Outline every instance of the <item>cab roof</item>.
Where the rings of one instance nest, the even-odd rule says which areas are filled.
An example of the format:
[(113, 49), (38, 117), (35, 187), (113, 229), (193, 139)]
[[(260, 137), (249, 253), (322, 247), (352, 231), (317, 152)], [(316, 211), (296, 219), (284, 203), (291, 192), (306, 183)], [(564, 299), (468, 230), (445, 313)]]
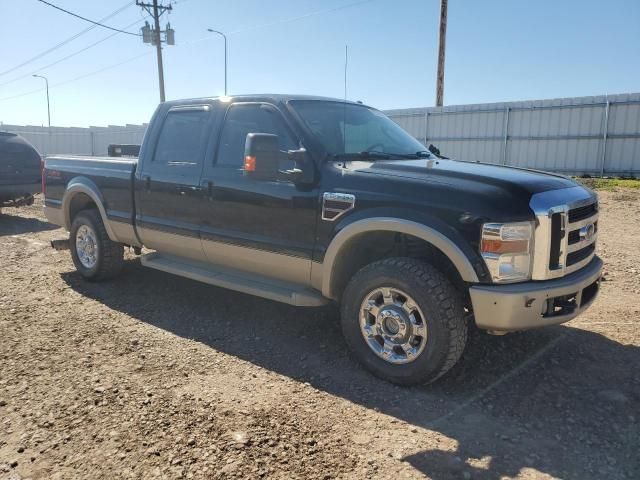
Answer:
[[(264, 102), (285, 104), (291, 101), (299, 100), (316, 101), (345, 102), (345, 100), (337, 98), (311, 95), (285, 94), (243, 94), (241, 95), (236, 95), (209, 97), (194, 98), (188, 99), (172, 100), (165, 103), (169, 106), (175, 106), (199, 103), (211, 102), (213, 100), (229, 102), (242, 101), (247, 101)], [(346, 103), (359, 105), (362, 103), (346, 100)]]

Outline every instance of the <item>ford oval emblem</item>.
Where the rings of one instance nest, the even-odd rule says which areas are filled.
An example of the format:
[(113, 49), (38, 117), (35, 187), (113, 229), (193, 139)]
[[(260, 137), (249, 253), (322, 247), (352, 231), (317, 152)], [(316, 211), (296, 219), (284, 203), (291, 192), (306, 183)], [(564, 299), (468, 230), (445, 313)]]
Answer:
[(591, 240), (595, 234), (595, 225), (592, 223), (589, 224), (584, 226), (585, 227), (580, 228), (579, 233), (580, 237), (585, 240)]

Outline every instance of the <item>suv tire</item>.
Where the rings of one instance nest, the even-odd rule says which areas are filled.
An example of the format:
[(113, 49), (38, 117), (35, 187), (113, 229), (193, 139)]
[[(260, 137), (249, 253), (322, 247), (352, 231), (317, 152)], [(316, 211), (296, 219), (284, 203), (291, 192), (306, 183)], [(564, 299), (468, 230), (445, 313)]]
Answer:
[(412, 258), (389, 258), (369, 264), (355, 274), (345, 289), (341, 304), (341, 323), (344, 336), (354, 356), (365, 368), (378, 377), (398, 385), (415, 385), (433, 382), (452, 368), (462, 355), (467, 339), (467, 327), (461, 294), (441, 272), (428, 263)]
[(113, 278), (121, 271), (124, 261), (124, 249), (121, 243), (114, 242), (108, 237), (101, 217), (98, 211), (94, 209), (88, 209), (78, 213), (73, 220), (70, 232), (70, 249), (73, 262), (77, 270), (85, 279), (98, 281)]

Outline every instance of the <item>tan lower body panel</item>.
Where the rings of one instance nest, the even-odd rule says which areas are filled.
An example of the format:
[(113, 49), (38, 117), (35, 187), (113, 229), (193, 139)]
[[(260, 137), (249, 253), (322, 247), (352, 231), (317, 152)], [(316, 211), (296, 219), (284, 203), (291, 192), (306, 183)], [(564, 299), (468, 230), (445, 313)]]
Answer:
[(117, 241), (131, 246), (141, 246), (136, 237), (133, 225), (127, 223), (108, 220), (110, 224), (112, 230), (115, 236)]
[(138, 227), (138, 233), (145, 247), (167, 255), (172, 255), (199, 261), (206, 261), (206, 257), (203, 250), (200, 238), (180, 235), (142, 227)]
[(310, 285), (311, 268), (312, 260), (267, 251), (233, 245), (226, 243), (203, 240), (202, 244), (208, 264), (235, 269), (306, 286)]

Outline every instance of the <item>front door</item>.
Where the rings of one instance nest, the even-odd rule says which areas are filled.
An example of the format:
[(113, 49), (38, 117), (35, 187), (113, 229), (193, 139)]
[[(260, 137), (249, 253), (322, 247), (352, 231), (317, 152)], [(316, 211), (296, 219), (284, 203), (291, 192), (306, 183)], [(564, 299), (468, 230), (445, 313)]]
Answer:
[(136, 223), (138, 233), (144, 245), (161, 253), (189, 258), (195, 260), (206, 260), (199, 236), (199, 225), (203, 195), (200, 184), (204, 156), (211, 127), (211, 107), (206, 105), (172, 107), (166, 114), (156, 140), (153, 152), (146, 152), (141, 169), (136, 176)]
[(205, 166), (202, 183), (205, 198), (203, 202), (201, 234), (204, 250), (208, 261), (214, 264), (236, 268), (252, 273), (306, 285), (310, 283), (311, 258), (314, 244), (318, 203), (318, 189), (303, 189), (288, 181), (269, 181), (257, 180), (244, 175), (242, 170), (246, 137), (248, 133), (268, 133), (278, 135), (281, 150), (299, 149), (300, 143), (288, 127), (282, 115), (273, 105), (261, 103), (234, 103), (228, 107), (213, 162)]

